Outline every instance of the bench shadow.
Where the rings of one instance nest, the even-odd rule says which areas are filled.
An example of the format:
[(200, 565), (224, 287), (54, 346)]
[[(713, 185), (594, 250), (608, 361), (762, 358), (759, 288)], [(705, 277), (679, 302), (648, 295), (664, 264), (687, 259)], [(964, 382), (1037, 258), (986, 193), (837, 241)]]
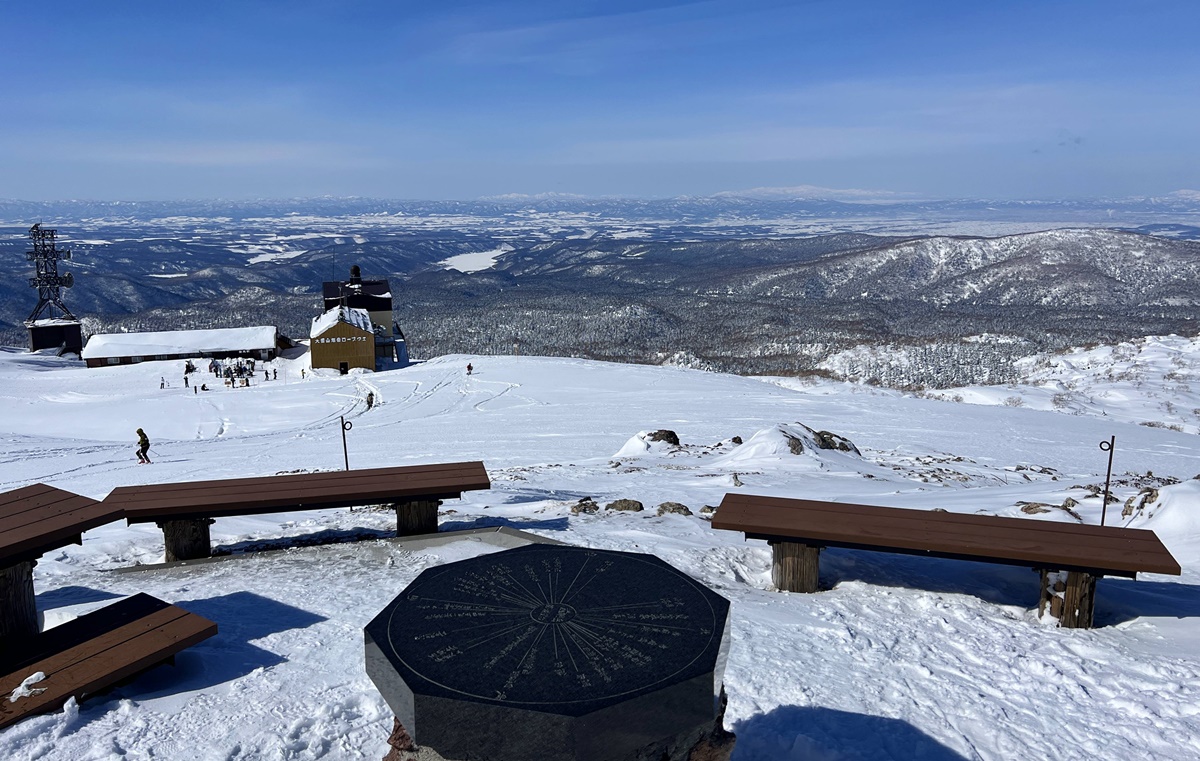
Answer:
[[(825, 590), (843, 581), (853, 580), (879, 586), (919, 589), (931, 592), (970, 595), (994, 604), (1034, 609), (1038, 605), (1040, 580), (1037, 573), (1026, 567), (868, 551), (831, 548), (822, 551), (820, 585)], [(1175, 618), (1200, 617), (1200, 586), (1168, 581), (1134, 580), (1117, 577), (1104, 577), (1097, 582), (1094, 627), (1111, 626), (1145, 616)]]
[(306, 627), (327, 620), (322, 616), (251, 592), (243, 591), (210, 598), (177, 602), (176, 606), (217, 622), (218, 634), (176, 654), (174, 668), (155, 668), (139, 676), (128, 689), (136, 692), (136, 699), (149, 699), (198, 690), (230, 682), (261, 668), (267, 668), (285, 662), (287, 658), (251, 643), (276, 633)]
[(1184, 583), (1114, 578), (1103, 578), (1097, 582), (1095, 613), (1095, 627), (1119, 624), (1144, 616), (1182, 619), (1200, 617), (1200, 586)]
[(947, 747), (912, 725), (904, 721), (819, 707), (781, 706), (771, 711), (737, 722), (731, 727), (737, 738), (731, 761), (895, 761), (966, 761), (966, 757)]
[(347, 529), (327, 529), (307, 534), (270, 539), (250, 540), (214, 546), (212, 550), (212, 556), (221, 556), (254, 552), (347, 543), (369, 540), (375, 540), (395, 537), (395, 531), (359, 527)]
[(37, 610), (44, 611), (65, 607), (114, 599), (123, 596), (111, 592), (75, 585), (47, 591), (36, 595)]
[(550, 519), (528, 520), (486, 516), (471, 520), (443, 522), (439, 524), (439, 532), (501, 527), (507, 527), (519, 530), (533, 530), (564, 531), (568, 529), (569, 521), (566, 517)]
[(1038, 605), (1040, 578), (1031, 568), (973, 561), (836, 548), (822, 550), (820, 565), (822, 588), (830, 588), (843, 581), (858, 581), (879, 586), (919, 589), (932, 592), (970, 595), (994, 604), (1032, 608)]

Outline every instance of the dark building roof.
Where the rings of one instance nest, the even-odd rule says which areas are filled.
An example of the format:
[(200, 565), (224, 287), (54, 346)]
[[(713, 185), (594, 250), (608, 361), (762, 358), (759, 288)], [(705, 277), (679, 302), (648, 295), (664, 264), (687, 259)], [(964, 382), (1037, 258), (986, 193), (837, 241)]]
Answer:
[(345, 298), (344, 306), (366, 310), (370, 312), (392, 311), (392, 297), (389, 284), (387, 279), (362, 279), (357, 266), (351, 267), (351, 278), (346, 281), (327, 281), (323, 283), (324, 310), (328, 311), (342, 304), (342, 298)]

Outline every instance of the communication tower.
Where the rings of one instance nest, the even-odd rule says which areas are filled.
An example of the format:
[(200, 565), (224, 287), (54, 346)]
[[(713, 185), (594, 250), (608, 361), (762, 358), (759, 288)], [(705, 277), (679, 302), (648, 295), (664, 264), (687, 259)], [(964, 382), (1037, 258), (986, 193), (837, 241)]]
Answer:
[(27, 259), (35, 264), (35, 276), (29, 279), (30, 286), (38, 290), (39, 302), (25, 322), (29, 331), (31, 350), (58, 348), (60, 354), (70, 352), (78, 353), (82, 351), (82, 329), (79, 321), (62, 300), (61, 289), (73, 287), (74, 281), (72, 273), (60, 275), (58, 271), (58, 261), (71, 259), (70, 250), (59, 249), (56, 244), (57, 230), (44, 228), (38, 222), (30, 228), (29, 234), (33, 248), (27, 252)]

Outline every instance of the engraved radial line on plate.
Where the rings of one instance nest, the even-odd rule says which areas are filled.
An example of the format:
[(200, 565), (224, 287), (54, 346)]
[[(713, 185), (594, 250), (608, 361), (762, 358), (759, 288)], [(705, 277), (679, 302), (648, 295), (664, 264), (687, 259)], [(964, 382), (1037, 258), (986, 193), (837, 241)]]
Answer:
[(532, 650), (536, 647), (540, 640), (544, 635), (547, 625), (543, 625), (532, 643), (517, 665), (514, 671), (519, 671)]
[[(570, 651), (568, 643), (573, 644), (580, 652), (582, 657), (590, 659), (581, 642), (572, 632), (567, 631), (565, 627), (559, 627), (561, 633), (563, 637), (564, 644), (567, 648), (569, 655)], [(580, 669), (572, 654), (572, 664), (578, 674)]]
[(566, 596), (568, 595), (591, 558), (590, 556), (585, 558), (584, 562), (580, 567), (572, 581), (564, 593), (561, 601), (565, 601)]
[[(597, 633), (593, 632), (581, 625), (578, 629), (578, 636), (589, 644), (597, 653), (599, 657), (605, 659), (611, 664), (617, 664), (619, 659), (614, 655), (608, 653), (609, 645), (603, 641)], [(648, 658), (652, 657), (636, 647), (627, 644), (628, 647), (634, 650), (637, 654)], [(603, 652), (597, 648), (595, 642), (598, 642), (607, 649)], [(574, 620), (568, 626), (575, 624)]]
[(563, 642), (564, 648), (568, 654), (575, 672), (579, 674), (579, 668), (570, 649), (568, 641), (565, 633), (559, 631), (559, 627), (555, 627), (555, 631), (563, 636)]
[(589, 607), (586, 609), (590, 612), (600, 612), (627, 609), (645, 607), (661, 607), (662, 603), (660, 602), (646, 602), (644, 603), (599, 607)]
[(558, 627), (554, 627), (552, 630), (552, 640), (554, 648), (554, 658), (555, 662), (559, 662), (558, 639)]
[(600, 650), (591, 640), (598, 639), (596, 635), (581, 628), (576, 629), (572, 622), (565, 625), (578, 635), (577, 643), (581, 642), (589, 647), (596, 655), (597, 659), (605, 661), (611, 664), (616, 662), (616, 658), (606, 652)]
[(519, 630), (523, 628), (533, 626), (533, 623), (522, 623), (486, 636), (473, 642), (473, 644), (466, 645), (464, 649), (472, 649), (491, 640)]
[(517, 605), (527, 611), (538, 607), (542, 604), (535, 600), (527, 599), (513, 593), (497, 591), (497, 598), (509, 601)]
[(533, 592), (526, 587), (510, 573), (505, 572), (505, 576), (523, 590), (535, 604), (548, 604), (543, 592), (540, 597), (533, 594)]
[(611, 625), (624, 626), (647, 628), (660, 628), (681, 631), (695, 631), (695, 627), (683, 627), (657, 623), (648, 623), (626, 622), (604, 618), (600, 618), (581, 614), (574, 620), (583, 622), (590, 626), (598, 627), (606, 623)]
[[(570, 599), (578, 598), (578, 595), (598, 576), (594, 575), (586, 581), (571, 595)], [(568, 603), (569, 599), (564, 595), (563, 603)]]

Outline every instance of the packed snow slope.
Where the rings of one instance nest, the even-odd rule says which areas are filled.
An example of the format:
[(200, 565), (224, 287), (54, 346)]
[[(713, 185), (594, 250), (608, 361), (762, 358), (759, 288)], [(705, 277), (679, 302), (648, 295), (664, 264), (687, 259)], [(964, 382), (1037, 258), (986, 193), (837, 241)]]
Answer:
[[(1200, 452), (1195, 435), (1094, 416), (1070, 416), (1037, 409), (956, 404), (837, 384), (798, 386), (689, 370), (530, 357), (446, 357), (388, 373), (339, 375), (305, 368), (306, 356), (269, 364), (279, 379), (232, 389), (201, 373), (209, 392), (182, 388), (182, 362), (90, 369), (63, 360), (11, 350), (0, 354), (0, 489), (42, 482), (101, 499), (115, 486), (342, 468), (341, 417), (354, 423), (346, 438), (353, 468), (482, 459), (494, 486), (443, 505), (442, 529), (508, 525), (577, 545), (655, 554), (733, 600), (728, 726), (739, 735), (735, 761), (822, 759), (1193, 759), (1200, 752), (1200, 515)], [(417, 552), (385, 540), (395, 517), (384, 510), (348, 509), (220, 519), (212, 526), (214, 543), (229, 551), (290, 546), (285, 552), (250, 551), (224, 562), (117, 574), (116, 569), (162, 561), (162, 536), (154, 526), (113, 524), (86, 533), (83, 544), (46, 554), (35, 569), (39, 606), (49, 626), (138, 591), (147, 592), (218, 621), (220, 634), (113, 692), (0, 731), (0, 759), (380, 759), (392, 715), (363, 670), (362, 627), (425, 567), (497, 549), (467, 540)], [(1060, 630), (1036, 617), (1037, 576), (1025, 568), (830, 549), (822, 557), (822, 592), (806, 595), (772, 592), (768, 546), (711, 528), (700, 512), (733, 491), (1098, 524), (1105, 457), (1096, 444), (1117, 435), (1116, 495), (1108, 520), (1156, 530), (1184, 567), (1184, 576), (1101, 580), (1095, 630)], [(571, 511), (586, 496), (602, 506), (620, 497), (644, 502), (644, 512)], [(812, 434), (823, 429), (851, 439), (860, 453), (817, 449)], [(134, 430), (142, 426), (151, 437), (153, 465), (136, 464)], [(667, 500), (686, 505), (695, 515), (656, 514)], [(678, 448), (645, 435), (660, 428), (678, 433)], [(304, 545), (364, 536), (356, 543)]]

